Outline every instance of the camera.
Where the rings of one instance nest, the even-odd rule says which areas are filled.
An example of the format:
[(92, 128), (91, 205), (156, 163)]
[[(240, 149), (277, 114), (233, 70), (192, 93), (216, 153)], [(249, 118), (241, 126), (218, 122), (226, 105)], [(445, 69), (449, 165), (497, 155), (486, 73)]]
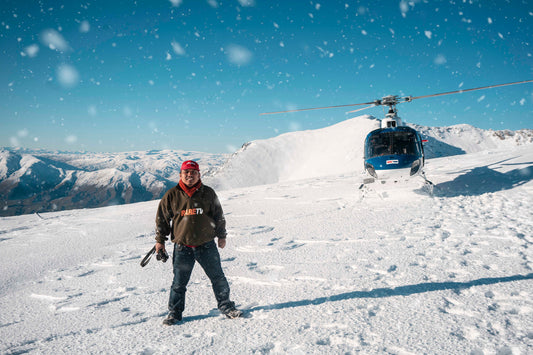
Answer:
[(167, 261), (169, 257), (168, 253), (164, 249), (160, 249), (157, 254), (156, 257), (156, 259), (162, 261), (163, 263)]

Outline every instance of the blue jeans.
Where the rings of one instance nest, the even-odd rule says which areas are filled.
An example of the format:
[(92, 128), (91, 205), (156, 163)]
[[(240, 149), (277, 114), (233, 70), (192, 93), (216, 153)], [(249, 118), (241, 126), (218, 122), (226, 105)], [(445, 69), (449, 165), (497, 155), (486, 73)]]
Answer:
[(189, 247), (177, 244), (174, 245), (173, 262), (173, 269), (174, 275), (169, 298), (169, 312), (182, 313), (185, 307), (185, 295), (187, 287), (195, 262), (199, 263), (210, 280), (217, 302), (218, 309), (222, 312), (234, 308), (234, 303), (230, 301), (229, 297), (230, 291), (229, 285), (222, 269), (220, 257), (215, 241), (212, 241), (197, 247)]

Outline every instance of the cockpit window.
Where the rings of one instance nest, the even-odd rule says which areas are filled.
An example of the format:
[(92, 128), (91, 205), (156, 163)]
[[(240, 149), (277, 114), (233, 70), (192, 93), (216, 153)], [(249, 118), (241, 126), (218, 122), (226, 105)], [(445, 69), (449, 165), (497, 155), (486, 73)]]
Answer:
[(415, 132), (396, 131), (394, 132), (378, 132), (370, 136), (367, 147), (367, 157), (371, 158), (372, 157), (388, 155), (417, 155), (419, 154)]

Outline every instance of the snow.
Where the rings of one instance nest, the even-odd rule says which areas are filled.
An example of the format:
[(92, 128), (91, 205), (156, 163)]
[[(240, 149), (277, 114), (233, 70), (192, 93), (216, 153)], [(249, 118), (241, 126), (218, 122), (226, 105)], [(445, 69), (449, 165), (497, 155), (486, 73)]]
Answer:
[[(464, 154), (427, 159), (426, 174), (435, 184), (433, 197), (425, 192), (417, 180), (399, 184), (372, 184), (368, 190), (359, 191), (360, 170), (350, 160), (362, 156), (362, 142), (358, 136), (349, 141), (341, 134), (350, 122), (314, 131), (294, 132), (268, 140), (255, 141), (232, 157), (214, 177), (220, 183), (226, 179), (229, 187), (217, 190), (227, 218), (228, 246), (220, 251), (233, 299), (246, 314), (242, 319), (229, 320), (219, 314), (209, 282), (200, 267), (196, 267), (189, 284), (183, 325), (163, 327), (172, 273), (170, 264), (153, 260), (143, 269), (138, 263), (154, 242), (154, 219), (158, 201), (0, 218), (0, 353), (57, 354), (61, 353), (180, 354), (290, 353), (295, 354), (350, 353), (381, 354), (525, 354), (533, 352), (533, 222), (531, 206), (533, 201), (533, 145), (510, 135), (495, 148), (490, 148), (492, 136), (470, 134), (471, 141), (479, 138), (482, 150), (459, 148)], [(258, 177), (248, 187), (243, 181), (257, 168)], [(453, 135), (443, 128), (444, 143), (453, 146)], [(360, 120), (360, 125), (370, 125), (373, 120)], [(328, 143), (337, 137), (335, 150)]]
[(175, 185), (179, 179), (179, 166), (183, 160), (196, 159), (202, 166), (202, 175), (208, 177), (214, 169), (227, 159), (227, 155), (165, 150), (161, 151), (110, 153), (71, 153), (24, 150), (8, 150), (0, 149), (0, 200), (2, 204), (1, 216), (79, 208), (100, 207), (120, 203), (137, 202), (160, 198), (168, 188)]
[[(363, 147), (366, 134), (379, 126), (378, 121), (371, 116), (365, 115), (352, 118), (330, 126), (314, 130), (292, 132), (270, 139), (249, 142), (233, 155), (171, 150), (134, 151), (118, 153), (72, 153), (22, 149), (11, 150), (5, 149), (0, 150), (0, 199), (3, 203), (0, 209), (0, 216), (7, 216), (39, 212), (58, 211), (67, 209), (103, 207), (112, 204), (140, 202), (160, 198), (164, 192), (179, 181), (179, 166), (183, 160), (197, 159), (202, 167), (202, 178), (218, 190), (260, 185), (329, 175), (361, 172), (363, 168)], [(533, 143), (533, 130), (501, 131), (484, 130), (464, 124), (447, 127), (429, 127), (410, 124), (428, 139), (425, 150), (427, 158), (431, 158), (476, 152), (489, 149), (510, 148)]]
[(256, 140), (245, 146), (230, 159), (218, 173), (209, 182), (216, 187), (225, 189), (230, 188), (252, 186), (319, 176), (344, 173), (362, 170), (363, 149), (365, 136), (372, 130), (379, 127), (379, 122), (369, 116), (361, 116), (321, 129), (288, 133), (266, 140)]
[[(253, 141), (246, 145), (226, 162), (222, 169), (206, 180), (218, 189), (225, 189), (261, 185), (336, 174), (359, 173), (363, 171), (364, 142), (366, 135), (371, 131), (379, 127), (379, 121), (369, 115), (363, 115), (346, 120), (334, 125), (319, 129), (286, 133), (270, 139)], [(424, 138), (430, 140), (425, 148), (426, 157), (431, 158), (484, 151), (489, 149), (510, 148), (533, 144), (533, 130), (526, 129), (517, 131), (496, 131), (480, 129), (467, 124), (463, 124), (446, 127), (429, 127), (412, 124), (407, 124), (421, 133)]]

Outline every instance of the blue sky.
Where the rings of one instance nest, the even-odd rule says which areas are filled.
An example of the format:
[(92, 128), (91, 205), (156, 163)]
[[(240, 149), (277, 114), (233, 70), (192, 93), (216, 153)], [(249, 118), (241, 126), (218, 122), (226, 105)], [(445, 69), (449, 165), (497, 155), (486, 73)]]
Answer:
[[(533, 79), (533, 9), (527, 0), (470, 1), (268, 1), (264, 0), (40, 1), (3, 0), (0, 6), (0, 146), (77, 151), (122, 151), (164, 149), (192, 150), (219, 153), (233, 152), (247, 141), (272, 137), (288, 131), (321, 128), (349, 118), (344, 108), (259, 117), (260, 112), (364, 102), (390, 95), (424, 95), (529, 79)], [(510, 129), (533, 128), (533, 87), (532, 83), (462, 94), (419, 100), (399, 106), (400, 115), (405, 121), (430, 126), (447, 126), (465, 122), (484, 129)], [(382, 108), (373, 108), (354, 115), (365, 113), (381, 118)]]

